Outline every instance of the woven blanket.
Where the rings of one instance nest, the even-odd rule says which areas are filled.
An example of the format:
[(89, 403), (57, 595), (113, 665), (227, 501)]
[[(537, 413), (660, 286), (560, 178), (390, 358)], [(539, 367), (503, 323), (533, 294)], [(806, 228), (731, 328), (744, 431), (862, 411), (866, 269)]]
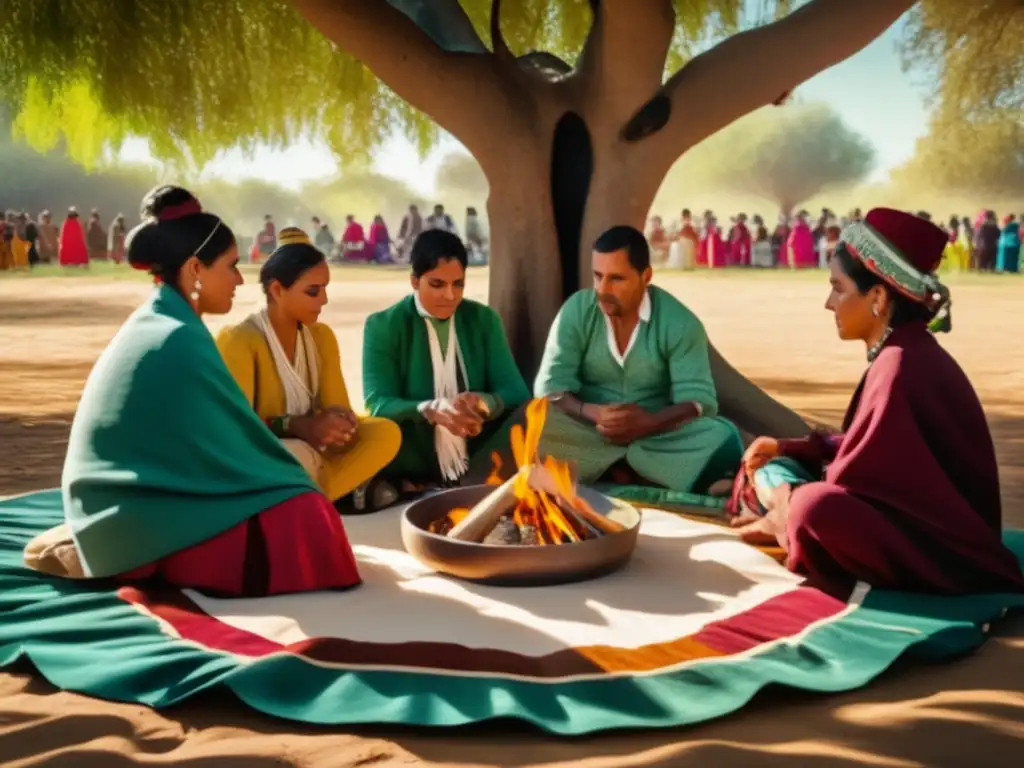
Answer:
[[(409, 556), (401, 546), (398, 509), (345, 520), (366, 583), (356, 590), (247, 600), (215, 599), (185, 590), (56, 580), (30, 571), (20, 561), (26, 541), (62, 520), (59, 492), (47, 491), (0, 502), (0, 667), (26, 655), (55, 686), (106, 698), (165, 708), (218, 685), (228, 687), (243, 704), (272, 715), (313, 723), (451, 726), (497, 718), (517, 718), (558, 734), (580, 734), (607, 729), (679, 726), (723, 716), (742, 707), (770, 683), (825, 693), (865, 686), (905, 653), (947, 660), (982, 644), (990, 623), (1024, 602), (1019, 594), (937, 598), (858, 588), (848, 603), (807, 587), (765, 554), (740, 543), (729, 530), (659, 510), (645, 510), (637, 550), (628, 566), (616, 574), (577, 585), (517, 589), (479, 586), (438, 575)], [(1024, 558), (1024, 531), (1008, 532), (1007, 543)]]

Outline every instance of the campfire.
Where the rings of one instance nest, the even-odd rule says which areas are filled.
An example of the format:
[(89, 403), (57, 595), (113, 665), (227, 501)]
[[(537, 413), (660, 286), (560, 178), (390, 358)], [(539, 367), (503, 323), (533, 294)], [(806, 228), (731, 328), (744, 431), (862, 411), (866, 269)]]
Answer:
[(498, 453), (492, 456), (494, 467), (487, 483), (495, 489), (472, 508), (456, 508), (429, 524), (428, 529), (431, 533), (462, 541), (496, 545), (542, 546), (578, 543), (623, 531), (625, 526), (596, 512), (578, 493), (571, 465), (551, 456), (539, 457), (538, 448), (546, 417), (548, 403), (547, 399), (536, 399), (527, 406), (525, 431), (519, 424), (513, 427), (511, 433), (512, 452), (518, 471), (506, 482), (501, 481), (502, 464)]

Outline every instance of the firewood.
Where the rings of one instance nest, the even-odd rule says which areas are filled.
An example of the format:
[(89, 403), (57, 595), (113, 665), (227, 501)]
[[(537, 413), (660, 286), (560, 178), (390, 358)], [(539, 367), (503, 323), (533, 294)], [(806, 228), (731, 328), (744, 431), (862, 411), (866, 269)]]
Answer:
[[(518, 473), (491, 492), (473, 507), (465, 518), (447, 533), (447, 537), (463, 541), (481, 543), (495, 526), (500, 518), (514, 508), (517, 502), (514, 492), (514, 486)], [(530, 470), (525, 468), (519, 472)]]
[(506, 515), (500, 518), (495, 526), (485, 537), (483, 543), (489, 545), (519, 545), (521, 542), (521, 533), (519, 528), (511, 518)]
[(581, 520), (598, 529), (604, 534), (612, 534), (619, 533), (625, 530), (626, 526), (610, 518), (595, 511), (586, 500), (581, 497), (578, 497), (572, 505), (572, 509)]
[(520, 544), (524, 546), (536, 546), (540, 544), (539, 535), (535, 526), (526, 524), (519, 527)]

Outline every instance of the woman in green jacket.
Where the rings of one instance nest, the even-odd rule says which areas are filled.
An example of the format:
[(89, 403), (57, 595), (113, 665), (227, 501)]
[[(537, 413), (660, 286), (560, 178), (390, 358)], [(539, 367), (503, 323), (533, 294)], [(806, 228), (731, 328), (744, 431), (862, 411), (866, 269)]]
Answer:
[(455, 485), (489, 465), (491, 450), (506, 447), (512, 414), (530, 398), (529, 390), (515, 363), (498, 315), (484, 304), (463, 298), (468, 258), (464, 244), (454, 233), (431, 229), (418, 237), (411, 254), (413, 293), (392, 306), (369, 317), (365, 326), (363, 356), (364, 399), (370, 415), (398, 422), (402, 432), (402, 445), (397, 457), (384, 472), (408, 491), (439, 485)]

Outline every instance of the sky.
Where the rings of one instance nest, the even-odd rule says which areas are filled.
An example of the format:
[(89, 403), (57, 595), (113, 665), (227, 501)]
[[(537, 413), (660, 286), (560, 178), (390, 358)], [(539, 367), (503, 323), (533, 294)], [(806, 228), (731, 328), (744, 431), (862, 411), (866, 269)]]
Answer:
[[(856, 56), (820, 74), (800, 87), (796, 92), (802, 100), (828, 102), (851, 127), (869, 139), (876, 147), (878, 162), (870, 180), (885, 180), (890, 170), (913, 155), (915, 140), (927, 130), (926, 88), (919, 73), (903, 73), (897, 47), (903, 28), (902, 21)], [(234, 181), (255, 177), (293, 188), (315, 179), (330, 178), (338, 173), (339, 166), (325, 145), (303, 141), (284, 150), (262, 149), (249, 158), (239, 151), (226, 152), (203, 171), (205, 176), (215, 176)], [(421, 159), (412, 145), (403, 138), (390, 139), (374, 157), (374, 169), (378, 172), (402, 180), (424, 195), (431, 194), (438, 164), (446, 153), (461, 150), (461, 144), (446, 136), (427, 158)], [(152, 159), (144, 141), (131, 141), (122, 149), (121, 160), (146, 163)]]

